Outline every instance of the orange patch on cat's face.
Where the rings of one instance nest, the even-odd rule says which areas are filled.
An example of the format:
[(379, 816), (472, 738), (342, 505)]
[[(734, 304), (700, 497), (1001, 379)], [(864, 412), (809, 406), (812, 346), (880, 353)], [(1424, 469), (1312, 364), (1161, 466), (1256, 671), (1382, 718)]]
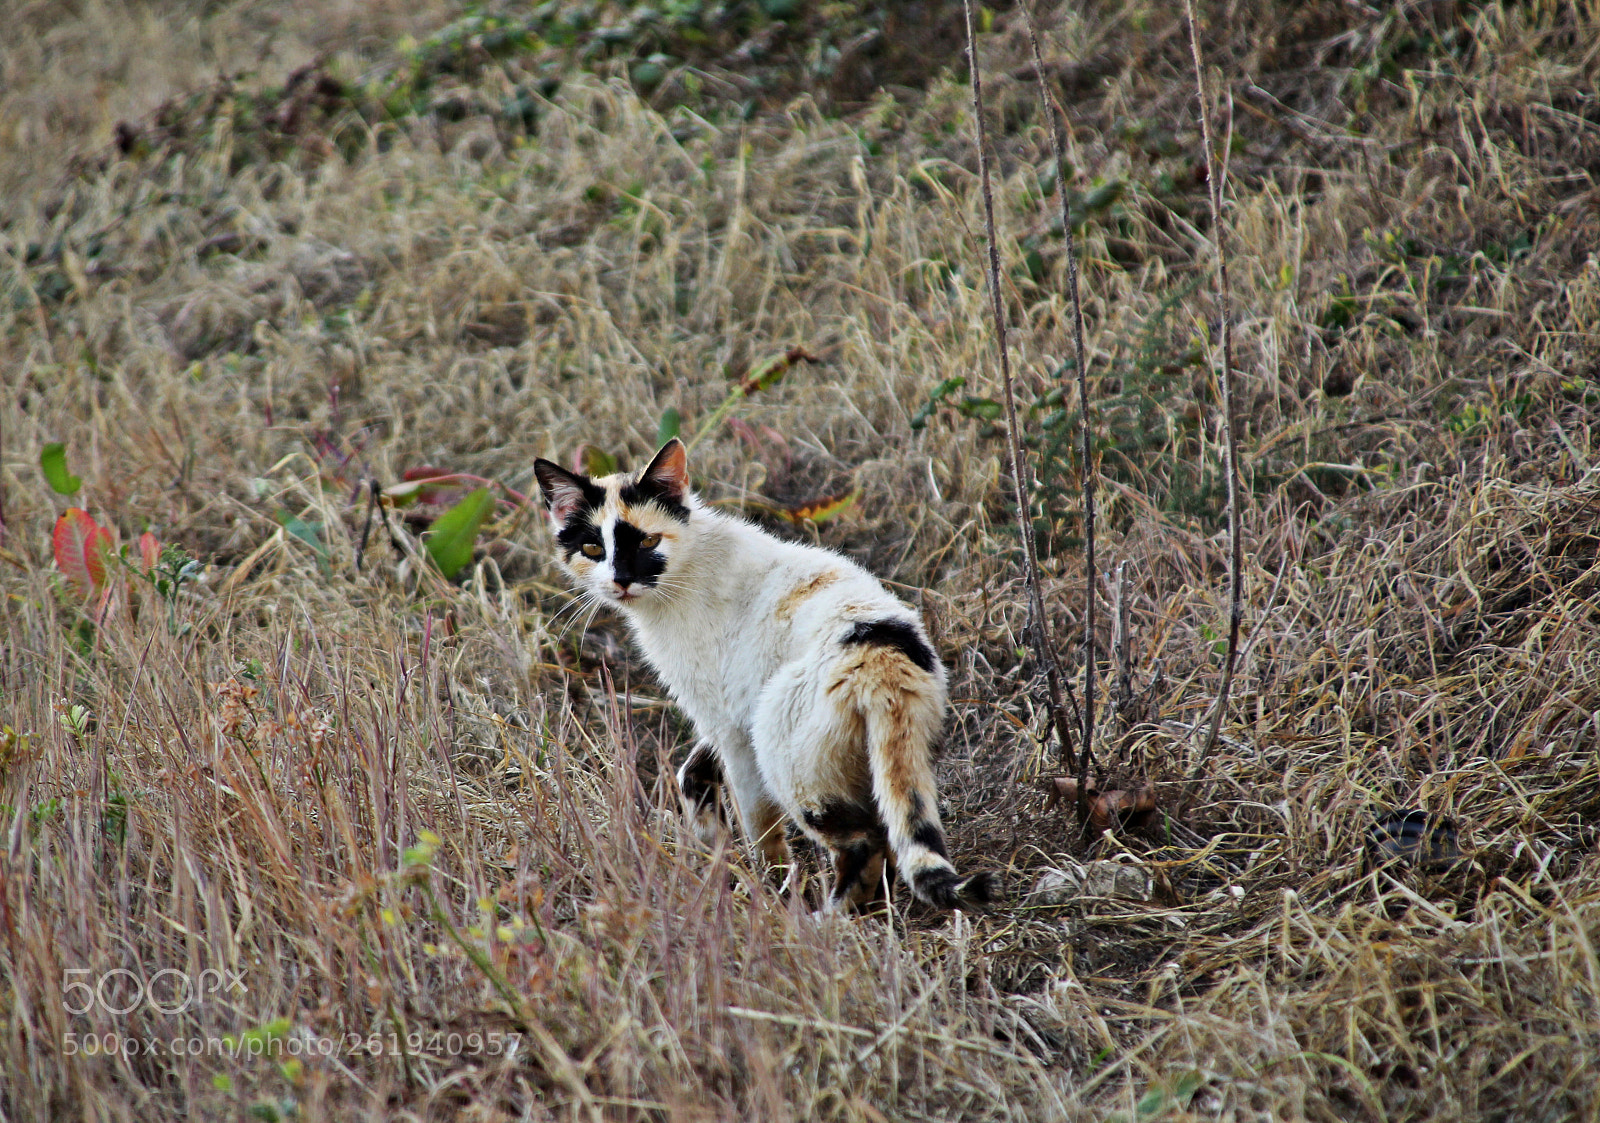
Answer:
[(644, 533), (658, 535), (665, 541), (676, 541), (683, 527), (682, 523), (666, 515), (651, 505), (624, 506), (619, 503), (616, 508), (619, 521), (627, 522)]

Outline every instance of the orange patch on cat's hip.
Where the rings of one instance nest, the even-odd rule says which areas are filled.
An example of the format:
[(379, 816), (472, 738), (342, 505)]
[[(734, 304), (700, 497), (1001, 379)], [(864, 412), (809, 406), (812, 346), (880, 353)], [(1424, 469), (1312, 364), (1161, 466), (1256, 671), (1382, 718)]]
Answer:
[(813, 594), (839, 581), (844, 575), (836, 570), (829, 570), (812, 576), (788, 591), (781, 599), (774, 613), (777, 620), (784, 621), (791, 619), (801, 604)]

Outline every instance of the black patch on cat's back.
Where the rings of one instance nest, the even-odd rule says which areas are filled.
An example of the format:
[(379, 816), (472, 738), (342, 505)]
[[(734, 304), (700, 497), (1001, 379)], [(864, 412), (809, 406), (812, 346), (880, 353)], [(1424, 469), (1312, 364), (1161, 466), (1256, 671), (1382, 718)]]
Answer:
[(615, 580), (620, 584), (637, 583), (648, 586), (654, 586), (665, 569), (666, 558), (654, 549), (641, 548), (642, 540), (648, 535), (630, 523), (619, 519), (614, 525), (613, 534), (614, 548), (612, 558), (612, 567)]
[(625, 506), (641, 505), (646, 502), (652, 502), (671, 518), (686, 524), (690, 517), (689, 509), (678, 500), (678, 498), (650, 480), (645, 480), (623, 486), (619, 491), (619, 498)]
[(912, 624), (903, 620), (887, 619), (875, 621), (857, 621), (841, 640), (844, 645), (861, 644), (896, 648), (924, 672), (933, 673), (937, 657)]

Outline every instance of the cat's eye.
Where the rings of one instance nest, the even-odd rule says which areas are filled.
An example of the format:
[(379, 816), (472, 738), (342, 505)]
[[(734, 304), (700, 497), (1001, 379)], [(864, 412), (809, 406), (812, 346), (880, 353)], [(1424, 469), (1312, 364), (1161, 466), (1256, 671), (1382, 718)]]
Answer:
[(644, 537), (640, 542), (640, 548), (648, 550), (653, 549), (661, 543), (661, 537), (659, 534), (653, 534)]
[(604, 557), (605, 551), (603, 545), (590, 542), (582, 544), (581, 549), (584, 555), (590, 558), (597, 559)]

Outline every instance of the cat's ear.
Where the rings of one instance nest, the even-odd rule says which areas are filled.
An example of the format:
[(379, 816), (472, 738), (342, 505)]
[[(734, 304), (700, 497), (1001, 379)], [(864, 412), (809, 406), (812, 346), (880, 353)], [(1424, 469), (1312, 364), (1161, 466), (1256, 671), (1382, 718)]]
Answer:
[(650, 490), (675, 504), (681, 504), (688, 490), (687, 451), (682, 441), (675, 436), (664, 445), (638, 477), (638, 485)]
[(540, 458), (535, 461), (534, 470), (539, 486), (552, 521), (558, 528), (564, 525), (577, 510), (589, 504), (589, 492), (594, 486), (587, 478), (568, 471), (551, 461)]

